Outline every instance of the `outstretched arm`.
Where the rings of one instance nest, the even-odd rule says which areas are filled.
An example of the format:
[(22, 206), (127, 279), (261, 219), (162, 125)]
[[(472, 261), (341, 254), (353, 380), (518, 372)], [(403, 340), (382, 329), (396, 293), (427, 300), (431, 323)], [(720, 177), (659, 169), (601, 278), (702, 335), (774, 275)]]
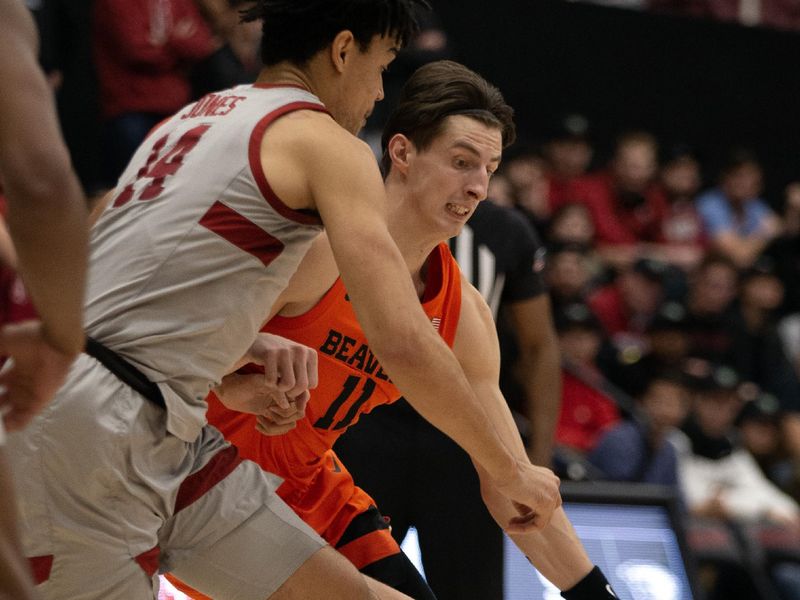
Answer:
[[(332, 250), (358, 319), (375, 354), (396, 385), (421, 414), (449, 435), (477, 460), (498, 483), (505, 495), (533, 509), (524, 522), (517, 520), (511, 525), (526, 530), (542, 527), (560, 502), (556, 479), (552, 474), (533, 472), (527, 459), (523, 461), (494, 428), (485, 426), (487, 416), (471, 389), (456, 359), (425, 316), (408, 272), (408, 268), (388, 231), (385, 212), (385, 191), (374, 157), (368, 147), (326, 117), (306, 114), (292, 120), (291, 139), (282, 140), (281, 122), (294, 116), (290, 115), (279, 120), (267, 131), (271, 153), (262, 152), (262, 161), (273, 188), (287, 203), (289, 197), (300, 198), (309, 191), (325, 225)], [(293, 186), (285, 177), (287, 172), (305, 174), (306, 178)], [(282, 160), (269, 160), (276, 155), (276, 144), (282, 143)], [(308, 136), (302, 135), (303, 127), (308, 127)], [(295, 208), (305, 208), (298, 199)]]
[[(490, 420), (509, 445), (514, 447), (518, 457), (525, 456), (525, 450), (507, 404), (499, 389), (500, 354), (490, 310), (478, 292), (464, 280), (462, 284), (462, 308), (454, 348), (455, 353), (475, 393), (482, 401)], [(521, 534), (509, 532), (510, 537), (541, 574), (561, 590), (571, 590), (593, 572), (593, 566), (564, 511), (559, 507), (546, 527), (539, 531)], [(476, 466), (481, 482), (481, 492), (488, 509), (500, 526), (516, 514), (517, 509), (497, 488), (491, 478), (477, 462)], [(598, 599), (614, 596), (596, 595)]]

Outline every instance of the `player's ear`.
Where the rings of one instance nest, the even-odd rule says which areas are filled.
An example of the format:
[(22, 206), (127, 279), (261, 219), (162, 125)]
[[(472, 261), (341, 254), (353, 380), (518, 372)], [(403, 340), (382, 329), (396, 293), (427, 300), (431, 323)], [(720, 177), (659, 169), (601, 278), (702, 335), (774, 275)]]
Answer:
[(392, 163), (393, 168), (403, 174), (408, 173), (409, 163), (414, 153), (413, 142), (403, 134), (397, 132), (389, 141), (387, 145), (387, 151)]
[(334, 69), (338, 72), (343, 72), (350, 53), (357, 49), (356, 41), (352, 32), (348, 30), (343, 30), (337, 34), (331, 44), (330, 51), (330, 56)]

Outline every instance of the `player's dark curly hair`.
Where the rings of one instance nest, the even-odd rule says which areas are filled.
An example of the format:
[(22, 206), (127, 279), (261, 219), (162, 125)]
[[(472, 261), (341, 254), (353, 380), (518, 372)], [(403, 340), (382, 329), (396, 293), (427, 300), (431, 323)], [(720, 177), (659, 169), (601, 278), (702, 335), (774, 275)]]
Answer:
[(388, 174), (391, 160), (386, 151), (390, 139), (396, 134), (401, 133), (408, 137), (420, 151), (428, 148), (443, 128), (446, 117), (454, 115), (466, 115), (490, 126), (496, 126), (501, 130), (504, 148), (511, 145), (516, 137), (516, 129), (513, 120), (513, 110), (505, 101), (500, 91), (478, 74), (463, 65), (452, 61), (443, 60), (430, 63), (419, 68), (405, 83), (396, 106), (389, 117), (382, 136), (383, 157), (381, 164), (384, 175)]
[(426, 0), (257, 0), (252, 6), (239, 12), (243, 22), (263, 20), (263, 36), (261, 44), (261, 59), (266, 67), (286, 60), (298, 65), (304, 64), (319, 51), (325, 48), (341, 31), (348, 30), (352, 32), (361, 49), (366, 51), (374, 35), (393, 36), (402, 47), (417, 30), (417, 16), (419, 12), (431, 8)]

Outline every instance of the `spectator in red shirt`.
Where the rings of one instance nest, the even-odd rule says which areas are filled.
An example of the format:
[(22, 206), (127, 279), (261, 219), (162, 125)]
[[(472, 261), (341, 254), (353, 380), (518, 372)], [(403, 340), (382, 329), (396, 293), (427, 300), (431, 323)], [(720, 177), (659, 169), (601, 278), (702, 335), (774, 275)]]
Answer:
[(596, 362), (602, 341), (602, 332), (600, 324), (585, 304), (571, 304), (555, 312), (554, 319), (562, 355), (562, 404), (556, 431), (556, 440), (558, 445), (566, 447), (566, 451), (585, 453), (593, 448), (601, 435), (620, 420), (620, 414), (616, 404), (604, 389), (608, 384), (598, 368)]
[(156, 0), (140, 1), (118, 0), (97, 0), (94, 7), (94, 55), (100, 90), (102, 116), (105, 120), (104, 147), (106, 185), (113, 186), (135, 150), (153, 126), (186, 104), (190, 99), (189, 67), (210, 56), (218, 44), (208, 24), (192, 0)]
[(658, 165), (657, 158), (658, 147), (655, 138), (649, 133), (638, 131), (625, 134), (618, 139), (614, 156), (607, 169), (577, 179), (568, 189), (567, 200), (581, 202), (588, 207), (595, 225), (598, 250), (606, 261), (616, 268), (628, 267), (638, 258), (658, 250), (664, 220), (668, 211), (667, 199), (656, 179)]
[(700, 164), (690, 148), (684, 145), (678, 145), (669, 150), (659, 176), (661, 184), (668, 201), (667, 213), (662, 224), (661, 241), (666, 244), (664, 260), (679, 267), (688, 272), (698, 265), (705, 251), (706, 238), (702, 220), (695, 207), (695, 201), (701, 185)]
[(644, 338), (647, 328), (664, 299), (664, 279), (667, 273), (667, 266), (663, 263), (650, 259), (639, 259), (633, 267), (622, 272), (613, 283), (596, 290), (588, 299), (589, 305), (602, 324), (607, 334), (618, 351), (623, 352), (633, 347), (642, 348), (645, 344)]
[(549, 188), (548, 195), (551, 209), (561, 206), (569, 201), (569, 187), (577, 178), (586, 174), (592, 160), (594, 153), (589, 134), (589, 122), (587, 118), (580, 114), (573, 113), (566, 116), (557, 123), (544, 146), (544, 152), (548, 168), (547, 172)]

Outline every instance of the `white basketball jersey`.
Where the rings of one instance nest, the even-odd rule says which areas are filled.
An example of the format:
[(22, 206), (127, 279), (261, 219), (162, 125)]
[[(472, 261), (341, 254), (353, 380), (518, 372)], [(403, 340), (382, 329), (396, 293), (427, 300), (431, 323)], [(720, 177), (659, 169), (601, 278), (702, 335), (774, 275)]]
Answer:
[(206, 393), (249, 348), (269, 310), (322, 226), (317, 214), (289, 209), (272, 191), (261, 167), (260, 152), (262, 137), (269, 124), (285, 113), (299, 109), (325, 110), (318, 98), (306, 91), (292, 86), (245, 85), (206, 96), (162, 123), (143, 142), (120, 179), (115, 196), (92, 231), (86, 321), (87, 333), (128, 359), (161, 388), (168, 406), (168, 431), (186, 441), (194, 441), (205, 421)]

